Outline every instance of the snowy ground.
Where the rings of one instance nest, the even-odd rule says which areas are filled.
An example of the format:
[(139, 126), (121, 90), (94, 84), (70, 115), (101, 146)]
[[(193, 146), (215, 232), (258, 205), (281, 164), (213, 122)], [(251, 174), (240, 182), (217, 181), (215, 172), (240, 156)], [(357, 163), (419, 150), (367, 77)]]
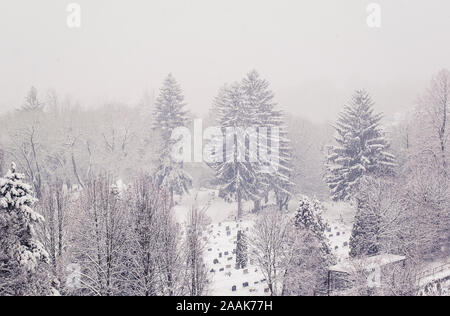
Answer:
[(209, 268), (210, 290), (210, 295), (225, 296), (231, 296), (235, 295), (244, 296), (265, 295), (265, 291), (267, 287), (264, 277), (258, 267), (251, 262), (245, 269), (236, 269), (236, 252), (237, 232), (240, 230), (248, 234), (253, 224), (254, 220), (244, 220), (238, 222), (234, 221), (212, 224), (209, 228), (209, 239), (205, 259)]
[(332, 202), (323, 204), (325, 208), (324, 217), (330, 226), (330, 230), (326, 232), (329, 239), (332, 250), (336, 256), (339, 263), (340, 262), (348, 258), (350, 249), (349, 244), (355, 213), (354, 209), (346, 203), (339, 203)]
[[(251, 215), (252, 203), (244, 203), (244, 210), (245, 214), (243, 221), (236, 221), (237, 203), (227, 203), (218, 197), (218, 190), (201, 189), (178, 199), (175, 209), (176, 218), (181, 223), (186, 222), (186, 217), (191, 207), (196, 204), (200, 208), (207, 208), (206, 213), (211, 220), (207, 233), (207, 243), (205, 257), (210, 283), (209, 295), (218, 296), (258, 296), (267, 295), (267, 284), (259, 268), (250, 262), (246, 269), (236, 269), (236, 258), (235, 253), (237, 238), (237, 234), (239, 230), (249, 233), (254, 222), (255, 215)], [(354, 213), (347, 204), (339, 203), (325, 203), (326, 210), (324, 216), (329, 223), (331, 229), (326, 233), (330, 240), (330, 244), (339, 261), (343, 260), (348, 257), (349, 249), (348, 244), (353, 223)], [(298, 200), (293, 199), (290, 204), (290, 212), (295, 211)]]

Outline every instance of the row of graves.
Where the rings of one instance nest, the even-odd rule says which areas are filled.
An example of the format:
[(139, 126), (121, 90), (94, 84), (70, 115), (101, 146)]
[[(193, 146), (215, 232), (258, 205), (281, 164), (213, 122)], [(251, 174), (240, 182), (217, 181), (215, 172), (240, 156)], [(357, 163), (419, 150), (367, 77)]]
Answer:
[(251, 232), (253, 221), (241, 220), (213, 224), (208, 227), (208, 242), (205, 255), (206, 264), (208, 269), (208, 278), (210, 281), (210, 290), (209, 294), (215, 296), (259, 296), (268, 295), (269, 291), (266, 280), (260, 270), (248, 255), (248, 248), (247, 237)]
[(351, 234), (351, 229), (348, 228), (342, 225), (334, 225), (329, 227), (326, 233), (330, 243), (331, 249), (336, 257), (338, 262), (344, 261), (344, 260), (348, 259), (350, 250), (349, 242)]

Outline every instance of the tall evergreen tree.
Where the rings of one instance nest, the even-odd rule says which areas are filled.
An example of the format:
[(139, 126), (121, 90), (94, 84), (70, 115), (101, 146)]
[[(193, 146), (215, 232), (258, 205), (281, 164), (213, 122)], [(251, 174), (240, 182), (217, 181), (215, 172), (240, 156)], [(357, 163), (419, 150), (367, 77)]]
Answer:
[(381, 198), (383, 196), (378, 183), (373, 179), (369, 177), (364, 177), (361, 182), (360, 186), (361, 188), (356, 196), (356, 204), (357, 210), (351, 236), (349, 245), (350, 249), (350, 256), (354, 258), (356, 257), (377, 255), (381, 251), (382, 237), (381, 225), (383, 225)]
[(172, 204), (174, 193), (181, 194), (188, 192), (189, 188), (192, 184), (192, 179), (188, 173), (183, 169), (183, 163), (175, 162), (172, 158), (173, 147), (178, 140), (172, 138), (172, 133), (176, 128), (186, 126), (188, 120), (187, 113), (184, 108), (185, 106), (184, 97), (181, 88), (173, 76), (169, 74), (165, 81), (155, 104), (154, 121), (154, 128), (160, 133), (161, 147), (161, 155), (159, 161), (159, 165), (155, 177), (156, 181), (159, 186), (167, 188), (171, 194)]
[(52, 279), (48, 273), (49, 255), (42, 245), (37, 239), (34, 227), (37, 224), (44, 221), (43, 217), (31, 208), (36, 201), (32, 194), (31, 186), (22, 182), (24, 175), (16, 172), (16, 165), (13, 163), (10, 170), (4, 178), (0, 178), (0, 295), (13, 295), (17, 296), (40, 295), (47, 295), (56, 294), (56, 292), (51, 286)]
[(353, 197), (361, 179), (365, 175), (371, 175), (392, 173), (393, 171), (395, 157), (388, 152), (389, 145), (384, 136), (380, 124), (382, 118), (382, 114), (375, 114), (373, 108), (374, 104), (367, 92), (359, 89), (354, 95), (350, 104), (345, 106), (343, 111), (340, 115), (335, 127), (337, 134), (335, 138), (337, 145), (328, 147), (328, 155), (326, 167), (327, 171), (326, 180), (334, 200), (347, 200)]
[[(279, 208), (287, 207), (291, 195), (292, 183), (290, 179), (292, 171), (291, 168), (291, 153), (290, 142), (287, 136), (287, 130), (284, 125), (282, 112), (275, 109), (277, 105), (275, 101), (273, 92), (270, 90), (268, 81), (260, 77), (259, 73), (253, 69), (243, 80), (242, 84), (245, 100), (249, 108), (254, 109), (255, 115), (255, 123), (258, 127), (260, 140), (258, 143), (258, 159), (260, 165), (258, 175), (260, 178), (260, 185), (266, 198), (270, 191), (274, 191)], [(256, 200), (255, 210), (259, 210), (259, 204)], [(272, 154), (277, 156), (275, 160), (272, 159)], [(267, 155), (262, 154), (263, 150)], [(279, 148), (276, 151), (275, 146)]]
[(226, 146), (224, 146), (223, 161), (214, 164), (218, 180), (221, 184), (219, 195), (223, 198), (228, 201), (236, 200), (238, 204), (238, 217), (242, 217), (242, 205), (243, 201), (254, 200), (258, 199), (260, 195), (260, 191), (258, 186), (260, 178), (257, 170), (258, 164), (250, 161), (250, 153), (246, 149), (245, 158), (239, 156), (240, 148), (246, 148), (246, 144), (241, 143), (244, 138), (246, 143), (251, 135), (247, 128), (255, 126), (255, 110), (245, 102), (244, 93), (241, 84), (237, 83), (230, 87), (222, 89), (215, 101), (217, 108), (219, 112), (218, 119), (220, 126), (227, 135)]

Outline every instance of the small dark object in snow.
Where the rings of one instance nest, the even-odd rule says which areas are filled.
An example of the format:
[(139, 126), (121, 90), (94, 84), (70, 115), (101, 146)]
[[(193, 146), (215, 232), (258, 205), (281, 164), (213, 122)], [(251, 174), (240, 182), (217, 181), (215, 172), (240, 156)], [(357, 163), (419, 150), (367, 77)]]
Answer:
[(218, 259), (214, 259), (213, 264), (218, 264), (219, 262), (219, 260)]
[(249, 286), (249, 284), (250, 283), (246, 282), (244, 283), (243, 284), (244, 289), (245, 288)]
[(235, 292), (236, 292), (237, 288), (236, 286), (232, 286), (232, 291)]

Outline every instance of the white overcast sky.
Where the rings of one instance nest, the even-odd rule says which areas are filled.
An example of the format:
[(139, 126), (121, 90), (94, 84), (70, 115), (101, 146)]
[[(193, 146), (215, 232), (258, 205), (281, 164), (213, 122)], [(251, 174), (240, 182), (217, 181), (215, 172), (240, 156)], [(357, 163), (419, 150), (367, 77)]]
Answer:
[[(417, 96), (426, 86), (431, 76), (442, 68), (450, 68), (450, 0), (380, 0), (376, 1), (354, 0), (176, 0), (84, 0), (73, 1), (52, 0), (0, 0), (0, 113), (20, 106), (29, 87), (34, 84), (42, 94), (51, 88), (64, 95), (68, 94), (87, 106), (98, 105), (111, 100), (136, 104), (146, 90), (157, 92), (162, 81), (169, 72), (173, 73), (184, 89), (189, 108), (199, 114), (206, 113), (221, 84), (238, 80), (252, 69), (256, 69), (270, 81), (278, 102), (286, 111), (317, 121), (334, 120), (336, 113), (356, 88), (365, 88), (371, 92), (380, 110), (389, 115), (412, 106)], [(77, 1), (82, 7), (82, 29), (69, 29), (66, 25), (66, 5)], [(381, 5), (382, 25), (381, 29), (370, 29), (366, 23), (366, 6), (374, 1)]]

